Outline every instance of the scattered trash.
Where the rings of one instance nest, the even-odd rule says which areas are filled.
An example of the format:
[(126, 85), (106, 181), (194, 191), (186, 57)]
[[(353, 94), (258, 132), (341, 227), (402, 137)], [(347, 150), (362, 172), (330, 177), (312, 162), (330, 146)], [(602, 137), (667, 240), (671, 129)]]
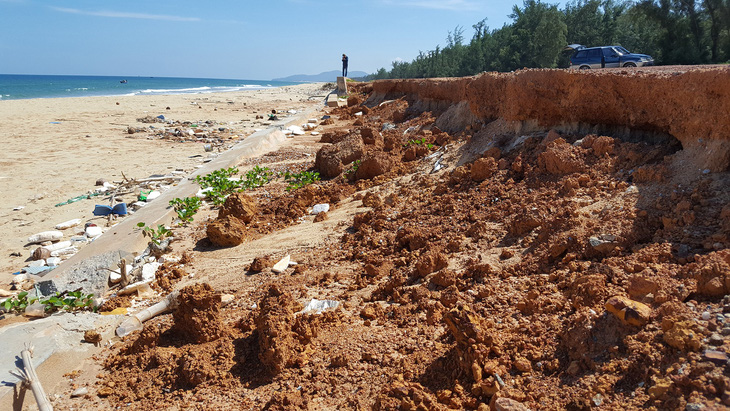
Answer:
[(147, 194), (145, 201), (149, 202), (157, 198), (161, 195), (161, 192), (156, 190), (155, 190)]
[(318, 204), (314, 205), (310, 214), (312, 215), (316, 215), (322, 212), (328, 212), (330, 208), (330, 205), (325, 203), (326, 204)]
[(290, 126), (285, 130), (287, 130), (291, 131), (292, 134), (297, 136), (304, 135), (306, 134), (304, 130), (301, 127), (294, 125)]
[(71, 395), (72, 398), (77, 397), (79, 397), (87, 395), (88, 393), (89, 392), (87, 387), (81, 387), (72, 392)]
[(92, 193), (85, 194), (78, 196), (74, 197), (66, 201), (61, 203), (55, 204), (55, 208), (60, 206), (70, 204), (84, 199), (88, 199), (104, 194), (102, 193), (94, 192)]
[(164, 299), (158, 303), (125, 319), (117, 328), (116, 331), (117, 336), (123, 337), (143, 328), (143, 323), (153, 317), (176, 307), (179, 293), (178, 291), (174, 291)]
[(44, 391), (39, 378), (32, 363), (32, 353), (34, 348), (32, 343), (25, 342), (25, 350), (22, 350), (21, 355), (24, 371), (17, 371), (17, 377), (24, 381), (25, 384), (29, 385), (38, 405), (38, 409), (41, 411), (50, 411), (53, 409)]
[(45, 305), (37, 301), (25, 307), (24, 315), (28, 317), (45, 317)]
[(321, 314), (325, 310), (337, 308), (339, 305), (339, 301), (329, 300), (322, 300), (312, 299), (307, 305), (300, 313), (306, 313), (313, 312), (317, 314)]
[(75, 226), (79, 224), (82, 220), (78, 218), (77, 218), (60, 223), (55, 226), (56, 230), (64, 230)]
[(44, 232), (38, 233), (29, 237), (28, 239), (28, 243), (32, 244), (45, 242), (48, 241), (55, 241), (59, 240), (63, 237), (63, 233), (59, 231), (46, 231)]
[(103, 233), (102, 227), (100, 227), (95, 225), (91, 225), (85, 228), (85, 235), (90, 238), (95, 238), (99, 236)]
[(213, 146), (210, 144), (205, 144), (203, 147), (205, 152), (212, 152), (213, 150)]
[(289, 265), (290, 259), (290, 255), (287, 255), (283, 258), (273, 266), (272, 271), (275, 273), (281, 273), (285, 271)]
[(24, 209), (26, 207), (24, 206), (17, 206), (13, 208), (13, 211), (19, 211)]
[(104, 205), (96, 205), (93, 211), (94, 216), (105, 216), (110, 214), (123, 215), (127, 215), (128, 212), (126, 203), (118, 203), (112, 207)]

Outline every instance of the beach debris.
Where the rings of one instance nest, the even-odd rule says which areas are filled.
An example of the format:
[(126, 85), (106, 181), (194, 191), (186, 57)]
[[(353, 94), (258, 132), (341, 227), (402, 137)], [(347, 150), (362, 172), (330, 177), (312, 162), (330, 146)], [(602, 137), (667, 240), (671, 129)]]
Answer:
[(76, 219), (69, 220), (58, 224), (55, 226), (56, 230), (64, 230), (75, 226), (81, 223), (82, 220), (80, 218), (76, 218)]
[(44, 232), (38, 233), (28, 237), (28, 243), (33, 244), (40, 243), (48, 241), (57, 241), (63, 238), (63, 233), (59, 231), (46, 231)]
[(13, 211), (19, 211), (24, 209), (26, 207), (24, 206), (17, 206), (13, 208)]
[(52, 411), (52, 407), (44, 391), (34, 367), (32, 361), (33, 346), (32, 343), (25, 343), (25, 349), (21, 352), (21, 356), (24, 370), (16, 369), (14, 375), (24, 381), (25, 385), (29, 385), (38, 405), (39, 411)]
[(128, 212), (126, 203), (121, 202), (113, 206), (101, 205), (96, 205), (93, 211), (94, 216), (106, 216), (111, 214), (120, 215), (127, 215)]
[(84, 332), (84, 340), (89, 343), (95, 344), (96, 345), (102, 341), (102, 337), (101, 334), (96, 330), (92, 329)]
[(97, 226), (95, 224), (91, 225), (88, 225), (85, 229), (85, 235), (90, 238), (95, 238), (99, 236), (103, 233), (102, 227)]
[(339, 305), (339, 301), (329, 300), (319, 300), (313, 298), (305, 307), (301, 312), (302, 314), (307, 313), (314, 312), (312, 313), (320, 314), (324, 311), (337, 308)]
[(80, 387), (72, 392), (71, 395), (72, 398), (84, 396), (88, 394), (89, 392), (88, 388), (86, 387)]
[(70, 204), (85, 199), (89, 199), (103, 194), (104, 193), (95, 192), (91, 192), (89, 193), (80, 195), (72, 198), (66, 201), (56, 204), (55, 203), (55, 207), (58, 207), (64, 205)]
[(304, 130), (300, 127), (295, 125), (288, 126), (286, 130), (290, 131), (292, 135), (299, 136), (304, 135), (306, 134)]
[(329, 204), (324, 203), (322, 204), (318, 204), (314, 205), (311, 212), (309, 213), (312, 215), (316, 215), (323, 212), (328, 212), (330, 208)]
[(145, 201), (149, 202), (157, 198), (161, 195), (161, 192), (157, 190), (153, 190), (146, 196)]
[(272, 271), (275, 273), (281, 273), (285, 271), (288, 268), (290, 260), (290, 255), (287, 255), (283, 258), (273, 266)]
[(26, 317), (45, 317), (45, 305), (38, 301), (36, 301), (26, 307), (24, 313)]
[(164, 299), (148, 308), (128, 317), (117, 327), (116, 332), (117, 336), (123, 337), (143, 328), (143, 323), (153, 317), (169, 310), (173, 309), (177, 306), (178, 302), (179, 291), (175, 291), (171, 293)]

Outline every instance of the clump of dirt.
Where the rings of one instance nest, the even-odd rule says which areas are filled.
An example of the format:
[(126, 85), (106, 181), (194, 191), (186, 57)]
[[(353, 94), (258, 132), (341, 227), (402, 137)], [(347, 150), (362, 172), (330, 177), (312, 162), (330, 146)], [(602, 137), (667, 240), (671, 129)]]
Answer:
[(247, 227), (241, 220), (231, 215), (226, 215), (225, 217), (219, 218), (208, 224), (206, 233), (209, 240), (216, 246), (227, 247), (235, 246), (243, 243), (248, 236)]
[(207, 283), (200, 283), (180, 289), (178, 300), (178, 307), (173, 313), (174, 324), (173, 329), (193, 342), (198, 344), (212, 341), (221, 337), (224, 333), (220, 311), (221, 302), (220, 294), (216, 292)]
[(230, 215), (239, 219), (244, 223), (249, 224), (255, 218), (258, 213), (258, 211), (255, 199), (243, 193), (233, 193), (227, 197), (223, 206), (219, 211), (218, 218), (220, 219)]
[(169, 264), (164, 264), (156, 271), (155, 275), (156, 279), (152, 286), (166, 292), (170, 292), (173, 288), (174, 284), (178, 282), (181, 279), (188, 275), (184, 268)]
[(172, 316), (162, 316), (149, 321), (142, 331), (126, 338), (123, 346), (118, 353), (110, 355), (104, 363), (108, 372), (98, 384), (97, 395), (108, 396), (113, 400), (123, 402), (135, 402), (140, 409), (151, 407), (169, 392), (177, 392), (181, 395), (201, 387), (206, 387), (210, 385), (223, 386), (233, 383), (230, 371), (236, 362), (233, 341), (234, 331), (221, 321), (220, 310), (220, 297), (207, 283), (184, 287), (180, 292), (177, 309)]
[(114, 310), (118, 308), (123, 308), (130, 307), (133, 296), (131, 295), (125, 295), (123, 296), (115, 296), (108, 299), (103, 302), (98, 308), (98, 312), (109, 312)]
[(293, 365), (298, 361), (304, 361), (304, 359), (296, 357), (300, 354), (300, 345), (294, 327), (296, 321), (295, 312), (303, 308), (295, 302), (290, 294), (281, 290), (277, 285), (271, 285), (268, 290), (268, 295), (260, 302), (260, 311), (255, 320), (256, 328), (258, 333), (259, 355), (261, 362), (275, 373), (279, 373), (285, 368)]

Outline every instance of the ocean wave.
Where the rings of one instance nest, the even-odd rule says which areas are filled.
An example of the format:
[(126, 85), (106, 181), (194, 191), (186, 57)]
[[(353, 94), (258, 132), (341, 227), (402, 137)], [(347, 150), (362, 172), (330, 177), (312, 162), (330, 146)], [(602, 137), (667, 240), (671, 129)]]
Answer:
[(272, 85), (266, 85), (242, 84), (244, 85), (230, 86), (216, 86), (212, 87), (208, 86), (192, 88), (170, 89), (147, 89), (134, 92), (134, 95), (148, 95), (171, 94), (202, 94), (224, 92), (231, 92), (244, 90), (248, 90), (272, 88)]

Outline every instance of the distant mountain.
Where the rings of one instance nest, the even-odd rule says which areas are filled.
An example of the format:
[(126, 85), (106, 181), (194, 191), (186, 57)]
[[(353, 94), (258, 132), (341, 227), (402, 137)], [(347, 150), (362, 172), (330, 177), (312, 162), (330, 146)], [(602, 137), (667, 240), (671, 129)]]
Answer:
[[(300, 82), (332, 82), (337, 80), (335, 79), (343, 73), (341, 71), (333, 70), (335, 71), (324, 72), (319, 74), (313, 75), (298, 74), (282, 78), (277, 78), (271, 80), (273, 81)], [(350, 71), (348, 74), (348, 78), (358, 78), (367, 76), (368, 73), (360, 71)]]

